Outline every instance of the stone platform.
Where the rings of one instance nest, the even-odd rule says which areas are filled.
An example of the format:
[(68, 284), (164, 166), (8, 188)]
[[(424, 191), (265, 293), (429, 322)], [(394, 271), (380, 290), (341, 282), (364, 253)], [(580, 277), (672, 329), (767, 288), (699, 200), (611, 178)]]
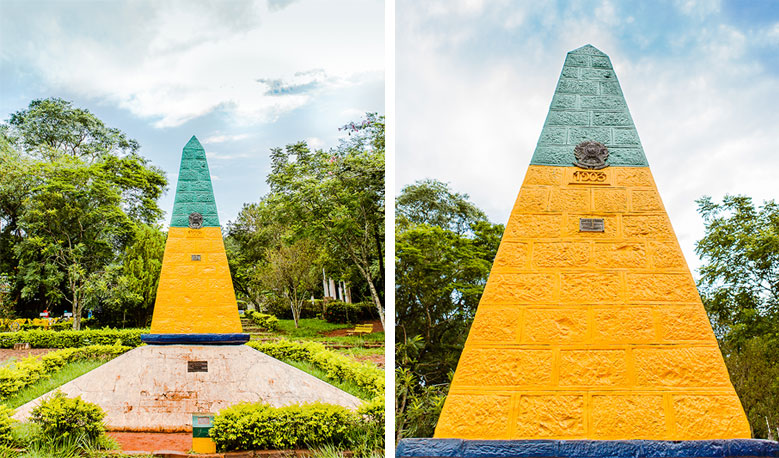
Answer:
[(396, 451), (396, 458), (452, 458), (456, 457), (469, 458), (515, 458), (534, 457), (557, 458), (686, 458), (764, 457), (779, 457), (779, 443), (773, 441), (749, 439), (679, 441), (631, 440), (604, 441), (592, 440), (474, 440), (452, 439), (403, 439), (398, 444)]
[[(354, 409), (362, 403), (359, 399), (298, 369), (244, 345), (215, 345), (201, 346), (179, 345), (149, 345), (139, 347), (59, 387), (68, 397), (80, 396), (84, 400), (98, 404), (106, 413), (105, 423), (110, 431), (159, 431), (163, 432), (191, 431), (192, 413), (215, 413), (224, 408), (243, 402), (264, 402), (275, 407), (314, 402), (335, 404)], [(51, 392), (18, 408), (14, 417), (20, 421), (27, 418), (31, 410), (43, 399), (50, 396)]]

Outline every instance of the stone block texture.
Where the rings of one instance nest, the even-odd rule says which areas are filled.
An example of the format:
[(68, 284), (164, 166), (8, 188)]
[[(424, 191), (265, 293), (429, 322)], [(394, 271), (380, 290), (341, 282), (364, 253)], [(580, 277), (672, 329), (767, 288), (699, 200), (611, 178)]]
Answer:
[(593, 47), (588, 45), (569, 53), (565, 61), (542, 133), (531, 161), (532, 165), (570, 166), (574, 160), (570, 159), (576, 145), (586, 140), (594, 140), (605, 144), (612, 152), (608, 163), (613, 166), (647, 166), (647, 161), (634, 124), (608, 56), (592, 54)]
[(184, 148), (181, 161), (171, 222), (171, 227), (189, 227), (189, 215), (194, 212), (200, 213), (203, 217), (203, 227), (220, 227), (206, 155), (204, 149), (194, 135)]
[[(435, 438), (486, 439), (703, 440), (749, 438), (751, 434), (744, 412), (732, 385), (694, 283), (648, 167), (608, 57), (589, 45), (569, 53), (541, 139), (516, 201), (436, 429)], [(562, 160), (548, 161), (551, 156), (538, 155), (541, 150), (573, 139), (621, 139), (639, 149), (629, 164), (614, 163), (602, 170), (588, 171), (574, 167), (573, 142), (555, 152)], [(581, 232), (578, 225), (581, 218), (603, 218), (604, 232)], [(585, 126), (583, 112), (590, 112)]]

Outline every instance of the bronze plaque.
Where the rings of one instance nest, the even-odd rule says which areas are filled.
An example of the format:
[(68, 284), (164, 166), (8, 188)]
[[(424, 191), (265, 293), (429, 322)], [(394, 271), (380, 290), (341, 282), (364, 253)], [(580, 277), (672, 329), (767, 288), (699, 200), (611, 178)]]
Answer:
[(208, 366), (207, 361), (187, 361), (187, 372), (208, 372)]
[(576, 146), (574, 150), (575, 160), (574, 165), (584, 169), (593, 169), (598, 170), (609, 166), (605, 162), (609, 155), (607, 147), (603, 143), (592, 141), (585, 141)]
[(579, 229), (580, 232), (605, 232), (605, 224), (604, 219), (600, 218), (580, 218), (580, 222)]
[(203, 221), (203, 217), (200, 213), (196, 212), (192, 212), (189, 216), (189, 227), (193, 229), (198, 229), (202, 228)]
[(191, 260), (194, 261), (200, 261), (201, 259), (201, 255), (193, 255), (195, 254), (191, 255)]

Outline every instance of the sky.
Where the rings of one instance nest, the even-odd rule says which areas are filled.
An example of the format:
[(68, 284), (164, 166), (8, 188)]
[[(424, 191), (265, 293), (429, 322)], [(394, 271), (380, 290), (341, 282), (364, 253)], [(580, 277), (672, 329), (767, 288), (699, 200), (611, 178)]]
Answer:
[(206, 149), (222, 227), (237, 216), (244, 203), (256, 201), (269, 190), (264, 180), (269, 172), (269, 149), (305, 140), (315, 148), (335, 147), (343, 133), (338, 128), (371, 112), (384, 113), (384, 3), (380, 0), (299, 0), (151, 1), (0, 0), (0, 121), (6, 121), (10, 114), (26, 108), (32, 100), (58, 96), (92, 112), (109, 126), (118, 128), (141, 143), (140, 153), (166, 172), (170, 188), (159, 204), (166, 213), (164, 225), (169, 224), (182, 148), (194, 134)]
[(779, 2), (768, 0), (563, 1), (457, 0), (396, 0), (396, 190), (427, 177), (450, 183), (452, 190), (467, 194), (496, 223), (506, 223), (542, 129), (566, 53), (589, 43), (610, 56), (662, 198), (687, 261), (693, 271), (701, 265), (693, 246), (705, 233), (695, 200), (706, 194), (719, 201), (726, 194), (748, 195), (758, 203), (779, 197)]

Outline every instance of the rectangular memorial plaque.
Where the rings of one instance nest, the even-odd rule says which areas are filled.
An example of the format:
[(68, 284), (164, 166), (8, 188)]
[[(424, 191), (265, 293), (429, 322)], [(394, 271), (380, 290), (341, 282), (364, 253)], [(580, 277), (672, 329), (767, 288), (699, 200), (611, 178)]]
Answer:
[(194, 261), (200, 261), (201, 259), (201, 255), (197, 254), (199, 255), (191, 255), (191, 260)]
[(605, 226), (604, 219), (600, 218), (580, 218), (580, 222), (579, 229), (580, 232), (605, 232)]
[(187, 361), (187, 372), (208, 372), (208, 366), (207, 361)]

